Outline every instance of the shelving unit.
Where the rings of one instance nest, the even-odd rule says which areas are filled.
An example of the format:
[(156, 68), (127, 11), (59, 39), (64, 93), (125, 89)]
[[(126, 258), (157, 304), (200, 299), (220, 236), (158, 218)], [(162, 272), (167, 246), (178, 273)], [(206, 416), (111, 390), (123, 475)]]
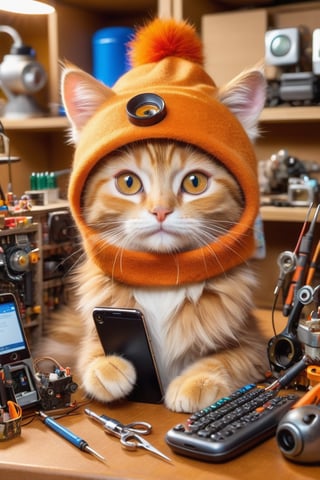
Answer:
[[(171, 13), (176, 19), (189, 18), (202, 30), (203, 40), (209, 39), (205, 47), (207, 70), (215, 80), (223, 77), (227, 82), (242, 69), (260, 61), (264, 50), (263, 41), (264, 37), (263, 24), (266, 28), (284, 28), (303, 24), (308, 25), (311, 30), (320, 26), (320, 7), (319, 2), (288, 3), (274, 7), (268, 7), (268, 2), (264, 2), (256, 17), (250, 8), (251, 4), (258, 5), (259, 2), (236, 2), (244, 5), (242, 10), (233, 10), (230, 6), (231, 2), (191, 2), (187, 0), (174, 0), (161, 2), (165, 14)], [(273, 108), (265, 108), (260, 118), (261, 137), (256, 142), (255, 148), (258, 160), (265, 160), (282, 148), (286, 148), (290, 154), (302, 159), (320, 162), (320, 106), (281, 106)], [(254, 261), (259, 283), (256, 295), (256, 303), (261, 308), (270, 309), (274, 299), (273, 294), (279, 272), (276, 260), (281, 251), (294, 249), (308, 208), (263, 206), (261, 212), (264, 224), (267, 252), (266, 259)], [(219, 21), (209, 23), (207, 36), (203, 30), (204, 24), (203, 15), (210, 15)], [(215, 34), (216, 44), (210, 42), (219, 25), (219, 34)], [(317, 225), (316, 238), (320, 238), (320, 227)], [(243, 48), (251, 49), (247, 56), (243, 54)], [(243, 63), (239, 69), (239, 55)], [(230, 21), (235, 12), (237, 18)], [(191, 3), (192, 3), (192, 12), (190, 17)], [(258, 48), (256, 42), (261, 42)], [(254, 31), (255, 38), (251, 39)]]
[[(43, 117), (18, 120), (19, 119), (0, 118), (4, 128), (10, 139), (11, 155), (17, 156), (21, 158), (19, 165), (12, 165), (12, 171), (14, 191), (19, 197), (24, 191), (29, 189), (29, 177), (32, 171), (48, 171), (64, 169), (71, 166), (73, 155), (73, 147), (67, 143), (67, 135), (68, 123), (65, 117), (55, 116), (60, 99), (60, 61), (67, 60), (89, 72), (92, 72), (91, 55), (91, 39), (94, 32), (103, 27), (119, 24), (124, 25), (134, 25), (142, 21), (145, 15), (149, 17), (156, 14), (157, 8), (157, 0), (137, 0), (134, 4), (129, 0), (121, 0), (115, 3), (109, 0), (95, 0), (91, 2), (66, 0), (55, 0), (54, 5), (57, 11), (47, 16), (30, 16), (6, 13), (0, 11), (0, 24), (8, 25), (16, 29), (25, 44), (32, 46), (36, 51), (37, 59), (44, 67), (48, 75), (47, 85), (36, 95), (36, 99), (45, 112)], [(0, 63), (5, 54), (9, 53), (12, 41), (9, 35), (1, 34), (0, 49)], [(0, 171), (1, 183), (5, 189), (8, 182), (8, 171), (3, 165)], [(65, 183), (60, 187), (65, 198)], [(0, 100), (3, 95), (0, 88)]]
[[(49, 81), (46, 87), (38, 96), (39, 102), (49, 111), (53, 112), (59, 100), (59, 79), (60, 73), (59, 60), (66, 59), (91, 73), (91, 39), (94, 32), (102, 27), (116, 25), (126, 25), (135, 26), (143, 23), (157, 13), (161, 16), (191, 20), (202, 34), (203, 16), (209, 14), (218, 15), (231, 14), (237, 11), (229, 2), (209, 0), (140, 0), (133, 2), (126, 0), (120, 0), (115, 3), (108, 0), (93, 0), (89, 2), (82, 0), (56, 0), (54, 4), (56, 8), (56, 13), (44, 18), (25, 19), (20, 16), (0, 13), (0, 23), (11, 25), (18, 30), (25, 42), (33, 46), (38, 54), (38, 59), (48, 71)], [(1, 119), (11, 141), (13, 155), (21, 157), (22, 161), (12, 166), (14, 188), (19, 195), (29, 188), (29, 176), (32, 171), (49, 171), (71, 167), (73, 148), (66, 143), (68, 123), (65, 117), (46, 116), (22, 121), (7, 119)], [(287, 148), (290, 153), (302, 159), (319, 162), (320, 140), (319, 134), (320, 120), (320, 106), (296, 107), (279, 106), (275, 108), (268, 108), (263, 111), (260, 122), (261, 136), (256, 143), (255, 149), (259, 160), (267, 159), (281, 148)], [(261, 211), (265, 226), (268, 254), (266, 260), (257, 262), (258, 273), (263, 280), (258, 295), (258, 304), (268, 308), (272, 302), (272, 293), (278, 273), (276, 263), (277, 255), (284, 249), (293, 248), (306, 212), (305, 208), (262, 207)], [(266, 21), (266, 26), (277, 27), (294, 26), (298, 18), (300, 23), (305, 20), (311, 28), (320, 26), (320, 9), (319, 2), (289, 3), (275, 7), (262, 6)], [(227, 56), (227, 51), (220, 42), (217, 50), (211, 45), (204, 46), (211, 56)], [(0, 60), (10, 47), (10, 40), (1, 37), (0, 48)], [(243, 2), (242, 19), (251, 11), (250, 6), (259, 2)], [(1, 184), (6, 186), (7, 174), (5, 166), (0, 166)], [(223, 40), (227, 39), (229, 31), (227, 25), (223, 33)], [(60, 190), (65, 197), (65, 184)], [(236, 55), (233, 44), (232, 56)], [(250, 29), (253, 25), (244, 25)]]
[[(14, 258), (18, 251), (21, 256), (26, 255), (32, 250), (37, 249), (41, 252), (42, 247), (41, 238), (41, 229), (39, 224), (33, 222), (33, 224), (12, 228), (5, 230), (0, 230), (0, 293), (6, 293), (11, 292), (16, 296), (22, 320), (30, 343), (39, 339), (42, 333), (43, 304), (42, 291), (42, 265), (41, 260), (33, 263), (29, 259), (29, 263), (26, 274), (20, 274), (18, 270), (15, 270), (16, 264)], [(8, 276), (7, 269), (10, 269), (10, 276)]]
[(44, 323), (44, 329), (49, 321), (51, 314), (63, 304), (67, 303), (68, 291), (67, 277), (73, 263), (75, 263), (80, 254), (77, 234), (71, 218), (67, 201), (61, 200), (47, 206), (39, 206), (33, 209), (32, 214), (34, 219), (40, 227), (42, 248), (41, 252), (42, 276), (42, 303)]
[(289, 125), (294, 122), (299, 122), (297, 123), (306, 122), (316, 122), (316, 123), (320, 121), (320, 107), (316, 106), (301, 107), (297, 106), (293, 107), (287, 106), (280, 106), (278, 107), (268, 108), (264, 109), (260, 118), (261, 124), (272, 123), (285, 123)]
[(3, 120), (7, 133), (17, 131), (51, 132), (59, 131), (67, 129), (69, 125), (67, 118), (63, 116), (56, 116), (48, 117), (40, 117), (30, 118), (26, 121), (17, 120), (15, 119), (7, 119)]

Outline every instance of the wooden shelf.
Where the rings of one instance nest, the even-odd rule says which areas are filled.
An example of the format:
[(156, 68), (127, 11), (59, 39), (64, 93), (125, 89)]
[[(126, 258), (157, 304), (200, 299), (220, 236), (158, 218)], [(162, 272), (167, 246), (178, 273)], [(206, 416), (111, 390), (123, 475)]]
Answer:
[(260, 122), (267, 123), (278, 123), (307, 122), (320, 122), (320, 107), (318, 106), (297, 107), (293, 106), (278, 106), (280, 107), (265, 108), (262, 113), (260, 118)]
[[(268, 108), (264, 109), (261, 115), (260, 120), (261, 123), (285, 123), (316, 122), (320, 122), (320, 107), (278, 107), (274, 108)], [(63, 116), (59, 116), (57, 117), (42, 117), (30, 118), (21, 120), (17, 119), (1, 118), (1, 122), (6, 130), (20, 130), (39, 131), (58, 130), (68, 128), (69, 124), (67, 118)]]
[[(261, 115), (260, 120), (261, 123), (283, 123), (316, 122), (320, 122), (320, 107), (280, 107), (270, 108), (264, 109)], [(18, 131), (19, 130), (39, 131), (58, 130), (68, 128), (69, 124), (67, 118), (63, 116), (59, 116), (55, 117), (38, 117), (25, 119), (21, 120), (17, 119), (2, 118), (1, 120), (5, 129)]]
[[(262, 113), (260, 119), (260, 123), (283, 123), (316, 122), (320, 122), (320, 107), (317, 106), (313, 107), (284, 107), (266, 108)], [(67, 118), (63, 116), (56, 117), (42, 117), (30, 118), (21, 120), (17, 119), (2, 118), (1, 121), (5, 129), (19, 131), (17, 130), (39, 131), (58, 130), (68, 128), (69, 124)]]
[(261, 216), (264, 221), (287, 222), (297, 222), (299, 223), (305, 220), (308, 208), (306, 207), (288, 207), (266, 206), (262, 206), (260, 209)]
[(79, 8), (94, 10), (105, 12), (117, 12), (115, 13), (123, 12), (127, 13), (133, 10), (141, 12), (148, 11), (152, 8), (157, 8), (157, 0), (135, 0), (133, 3), (132, 0), (117, 0), (116, 2), (108, 0), (92, 0), (89, 2), (86, 0), (56, 0), (56, 3), (60, 4), (61, 3)]
[(20, 120), (18, 119), (2, 118), (1, 121), (5, 130), (18, 131), (39, 131), (62, 130), (68, 128), (69, 124), (67, 118), (63, 116), (59, 117), (37, 117)]

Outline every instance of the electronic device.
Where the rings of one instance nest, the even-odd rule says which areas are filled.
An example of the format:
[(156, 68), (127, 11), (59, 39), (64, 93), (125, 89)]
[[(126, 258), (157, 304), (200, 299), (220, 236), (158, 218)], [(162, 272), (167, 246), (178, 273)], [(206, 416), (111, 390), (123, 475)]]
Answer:
[[(296, 249), (298, 253), (296, 262), (291, 262), (290, 256), (284, 251), (284, 258), (294, 265), (294, 269), (286, 295), (283, 307), (283, 315), (288, 316), (288, 320), (287, 324), (282, 332), (272, 337), (268, 343), (267, 351), (271, 369), (275, 372), (285, 370), (293, 365), (300, 360), (304, 353), (308, 355), (313, 359), (318, 358), (320, 354), (319, 343), (319, 331), (320, 333), (318, 313), (320, 299), (319, 298), (319, 287), (314, 288), (309, 284), (311, 281), (310, 273), (316, 268), (318, 258), (311, 257), (313, 245), (316, 224), (320, 211), (320, 205), (317, 206), (315, 213), (308, 229), (307, 228), (307, 222), (312, 205), (311, 204), (305, 221), (302, 228)], [(304, 307), (315, 302), (315, 308), (313, 322), (309, 320), (305, 323), (301, 317)], [(275, 291), (279, 291), (278, 284)], [(317, 257), (317, 248), (315, 252)]]
[(290, 411), (285, 414), (279, 423), (276, 432), (276, 438), (279, 449), (287, 459), (300, 463), (320, 463), (320, 438), (319, 434), (320, 428), (320, 409), (318, 405), (303, 405)]
[(280, 29), (276, 29), (270, 30), (265, 33), (265, 59), (267, 64), (276, 66), (293, 65), (299, 63), (300, 51), (300, 33), (298, 28), (284, 28)]
[(131, 362), (134, 366), (136, 370), (137, 376), (136, 384), (132, 392), (128, 397), (129, 400), (148, 403), (160, 403), (163, 398), (163, 391), (154, 356), (144, 317), (141, 311), (134, 309), (98, 307), (93, 310), (93, 317), (99, 338), (106, 355), (115, 354), (122, 356)]
[(299, 398), (295, 395), (278, 396), (277, 391), (262, 387), (259, 387), (255, 384), (248, 384), (209, 406), (194, 413), (185, 424), (178, 424), (166, 433), (166, 443), (177, 453), (201, 460), (212, 462), (224, 462), (232, 459), (260, 443), (274, 434), (281, 418)]
[(0, 86), (8, 100), (4, 110), (4, 116), (13, 118), (18, 117), (25, 117), (43, 115), (43, 113), (35, 100), (31, 95), (37, 92), (43, 88), (47, 81), (47, 76), (45, 71), (41, 64), (35, 59), (35, 52), (31, 47), (24, 45), (20, 36), (16, 30), (7, 25), (0, 25), (0, 31), (9, 34), (13, 40), (13, 44), (11, 48), (10, 53), (4, 56), (3, 61), (0, 65)]
[[(319, 103), (320, 93), (320, 80), (318, 76), (320, 72), (320, 33), (319, 29), (315, 29), (312, 36), (312, 41), (309, 29), (302, 25), (298, 27), (283, 28), (268, 30), (265, 34), (265, 58), (266, 64), (275, 68), (269, 79), (269, 84), (268, 95), (266, 103), (270, 106), (274, 106), (282, 102), (288, 103), (294, 105), (310, 105)], [(311, 60), (311, 49), (312, 51), (312, 63)]]
[(41, 398), (41, 406), (43, 410), (50, 410), (64, 408), (68, 407), (72, 404), (71, 395), (77, 391), (78, 384), (74, 382), (71, 373), (71, 369), (68, 367), (64, 368), (61, 364), (52, 357), (42, 357), (35, 360), (34, 364), (36, 384)]
[(13, 294), (8, 293), (6, 294), (0, 294), (0, 366), (4, 373), (5, 382), (8, 387), (8, 393), (13, 397), (12, 399), (22, 407), (28, 407), (38, 404), (40, 397), (34, 381), (34, 371), (33, 362), (24, 331), (17, 303)]
[(319, 78), (312, 72), (295, 72), (293, 73), (282, 73), (280, 77), (280, 81), (279, 94), (280, 98), (283, 102), (296, 103), (302, 102), (307, 103), (311, 103), (319, 100), (320, 91)]
[[(316, 300), (316, 308), (309, 314), (308, 318), (304, 318), (300, 319), (297, 330), (297, 337), (303, 346), (305, 354), (319, 362), (320, 358), (320, 321), (319, 300), (319, 296)], [(312, 292), (313, 299), (319, 295), (320, 287), (319, 284)]]
[(289, 203), (293, 206), (308, 206), (316, 200), (318, 192), (318, 183), (316, 179), (312, 179), (306, 176), (302, 178), (288, 178), (288, 199)]
[(69, 241), (73, 238), (74, 239), (76, 235), (74, 224), (69, 210), (58, 210), (60, 211), (48, 212), (48, 227), (49, 243), (61, 243)]

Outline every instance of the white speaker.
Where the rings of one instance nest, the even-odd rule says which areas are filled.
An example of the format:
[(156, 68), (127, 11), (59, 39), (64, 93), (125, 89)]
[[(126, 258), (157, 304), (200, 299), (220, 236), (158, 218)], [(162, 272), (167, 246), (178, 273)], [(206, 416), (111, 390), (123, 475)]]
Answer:
[(320, 28), (318, 28), (313, 31), (312, 42), (312, 69), (314, 74), (316, 75), (320, 75)]
[(280, 66), (293, 65), (299, 63), (300, 53), (300, 33), (298, 28), (284, 28), (278, 29), (270, 30), (265, 33), (265, 60), (268, 65)]

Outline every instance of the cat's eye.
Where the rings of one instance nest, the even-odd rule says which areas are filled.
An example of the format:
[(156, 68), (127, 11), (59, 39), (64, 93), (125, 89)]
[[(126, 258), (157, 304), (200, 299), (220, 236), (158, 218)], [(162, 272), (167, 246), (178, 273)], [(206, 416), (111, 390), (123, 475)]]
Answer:
[(127, 195), (133, 195), (141, 191), (142, 189), (142, 183), (139, 177), (135, 174), (131, 172), (124, 172), (122, 173), (116, 177), (116, 185), (119, 192), (124, 194)]
[(203, 173), (194, 171), (185, 176), (182, 182), (182, 190), (187, 193), (191, 194), (196, 195), (203, 193), (206, 189), (208, 185), (208, 177)]

